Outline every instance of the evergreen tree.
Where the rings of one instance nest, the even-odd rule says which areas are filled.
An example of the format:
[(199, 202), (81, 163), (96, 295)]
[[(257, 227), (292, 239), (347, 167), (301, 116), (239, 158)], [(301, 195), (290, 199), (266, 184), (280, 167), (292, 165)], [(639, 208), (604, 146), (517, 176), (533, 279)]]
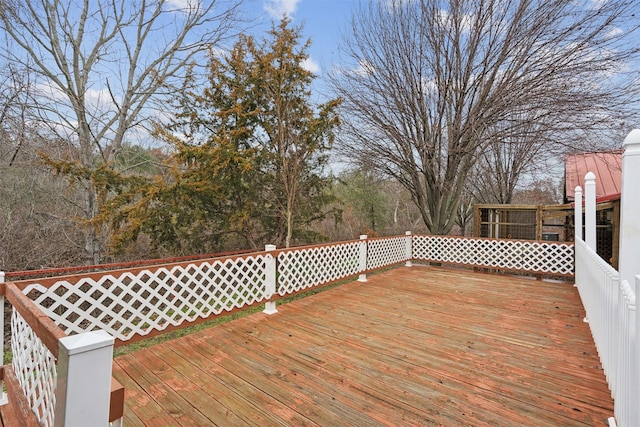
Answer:
[(309, 223), (326, 215), (329, 198), (324, 190), (328, 182), (323, 170), (338, 121), (336, 113), (338, 99), (316, 106), (310, 101), (314, 75), (302, 67), (310, 41), (300, 46), (300, 29), (290, 27), (290, 21), (285, 18), (269, 32), (269, 37), (259, 43), (252, 36), (241, 36), (227, 55), (210, 52), (207, 85), (202, 85), (190, 71), (180, 95), (175, 101), (175, 115), (170, 124), (156, 126), (156, 135), (174, 148), (174, 153), (166, 163), (168, 173), (154, 181), (129, 179), (118, 187), (119, 195), (107, 207), (102, 218), (111, 220), (118, 230), (113, 241), (116, 248), (121, 250), (142, 233), (148, 234), (156, 247), (164, 247), (173, 252), (204, 252), (248, 245), (255, 248), (266, 243), (289, 246), (295, 237), (309, 238)]

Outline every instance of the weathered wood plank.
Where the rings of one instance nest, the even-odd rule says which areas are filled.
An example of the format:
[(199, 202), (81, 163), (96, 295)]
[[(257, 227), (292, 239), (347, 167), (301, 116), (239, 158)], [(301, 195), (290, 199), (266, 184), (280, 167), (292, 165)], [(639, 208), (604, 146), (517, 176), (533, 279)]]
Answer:
[[(442, 351), (442, 356), (434, 365), (439, 371), (448, 366), (450, 370), (461, 375), (459, 380), (464, 382), (464, 378), (473, 378), (482, 373), (482, 383), (501, 388), (503, 394), (512, 394), (517, 391), (521, 376), (517, 366), (511, 373), (502, 365), (497, 369), (490, 368), (493, 358), (485, 357), (477, 360), (476, 349), (469, 344), (478, 345), (467, 339), (462, 341), (461, 345), (449, 346), (443, 350), (442, 346), (447, 344), (442, 336), (437, 346), (427, 352), (422, 349), (418, 348), (413, 358), (416, 364), (425, 363), (430, 364), (434, 352)], [(314, 325), (313, 330), (328, 328), (332, 331), (327, 334), (334, 333), (341, 327), (322, 316), (318, 316), (315, 312), (313, 317), (322, 319), (322, 324)], [(403, 345), (402, 338), (394, 338), (393, 332), (401, 333), (400, 329), (396, 327), (382, 333), (381, 337), (387, 336), (392, 338), (386, 341), (386, 345), (397, 346)], [(548, 383), (543, 379), (536, 385), (537, 377), (532, 377), (529, 382), (521, 384), (525, 387), (524, 392), (532, 388), (544, 389)], [(306, 324), (309, 319), (304, 319), (304, 313), (297, 313), (294, 317), (293, 313), (288, 313), (294, 319), (294, 323), (299, 322)], [(333, 312), (335, 317), (341, 319), (348, 318), (348, 314), (343, 312), (337, 313), (338, 307)], [(566, 409), (570, 414), (574, 405), (579, 403), (571, 400), (563, 403), (573, 406)], [(528, 402), (531, 397), (526, 393), (520, 397), (522, 401)], [(381, 338), (369, 335), (369, 339), (375, 342), (379, 342)], [(452, 336), (460, 337), (460, 332), (453, 332)], [(384, 354), (386, 346), (377, 349)], [(372, 330), (380, 330), (382, 325), (377, 325)], [(606, 390), (601, 397), (606, 400), (607, 394)], [(367, 339), (363, 336), (355, 337), (359, 340)], [(590, 388), (583, 391), (587, 393), (593, 392)], [(429, 355), (421, 360), (420, 355)], [(513, 379), (504, 378), (510, 374)], [(455, 363), (450, 363), (453, 358)], [(406, 349), (410, 349), (410, 343)], [(525, 369), (523, 373), (528, 373)], [(556, 402), (560, 404), (564, 402)]]
[(8, 403), (0, 407), (0, 418), (3, 426), (37, 427), (39, 424), (36, 416), (31, 409), (29, 402), (23, 392), (13, 369), (10, 365), (5, 366), (0, 366), (0, 377), (4, 384), (8, 399)]
[[(140, 371), (147, 369), (132, 355), (126, 355), (118, 358), (114, 361), (113, 372), (113, 376), (125, 387), (125, 400), (124, 421), (125, 425), (177, 425), (177, 421), (170, 412), (169, 406), (165, 399), (159, 399), (154, 391), (148, 381), (144, 381), (144, 376), (139, 374)], [(138, 419), (142, 423), (137, 423)]]
[(257, 314), (115, 359), (114, 375), (126, 388), (125, 424), (129, 425), (191, 424), (224, 425), (474, 425), (604, 425), (613, 411), (613, 405), (575, 288), (571, 284), (546, 282), (506, 276), (473, 273), (463, 270), (415, 266), (369, 276), (367, 283), (355, 282), (280, 307), (277, 315)]

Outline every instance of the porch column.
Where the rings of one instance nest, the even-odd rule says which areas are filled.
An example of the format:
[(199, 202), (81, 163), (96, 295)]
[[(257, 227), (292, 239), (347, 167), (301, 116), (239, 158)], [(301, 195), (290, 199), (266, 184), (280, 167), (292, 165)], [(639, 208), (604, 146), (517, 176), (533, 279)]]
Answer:
[[(634, 296), (637, 296), (639, 284), (636, 280), (635, 275), (640, 274), (640, 267), (638, 263), (640, 256), (640, 186), (637, 182), (640, 178), (640, 129), (634, 129), (627, 136), (622, 144), (624, 151), (622, 158), (622, 185), (620, 205), (620, 259), (618, 263), (618, 269), (620, 276), (620, 283), (627, 282), (633, 291)], [(640, 350), (637, 335), (640, 330), (640, 317), (636, 311), (634, 336), (630, 338), (632, 345), (636, 348), (631, 348), (631, 367), (633, 372), (629, 372), (629, 377), (632, 382), (630, 402), (638, 402), (640, 398)], [(636, 423), (640, 418), (640, 405), (633, 406), (632, 422)]]
[(622, 178), (620, 222), (619, 263), (620, 282), (626, 280), (632, 287), (637, 294), (635, 286), (635, 275), (640, 274), (640, 267), (637, 262), (640, 258), (640, 134), (640, 129), (634, 129), (625, 139), (623, 145), (625, 151), (622, 158)]
[(582, 229), (582, 189), (580, 186), (576, 186), (574, 191), (575, 195), (574, 200), (574, 225), (575, 229), (574, 236), (575, 234), (574, 241), (583, 240)]
[(588, 172), (585, 176), (585, 243), (595, 251), (597, 251), (596, 232), (596, 177), (592, 172)]
[[(622, 178), (620, 224), (619, 261), (619, 282), (627, 281), (633, 291), (634, 295), (637, 295), (639, 285), (634, 276), (640, 273), (638, 262), (640, 258), (640, 187), (639, 183), (640, 175), (640, 129), (633, 129), (625, 139), (623, 143), (624, 153), (622, 159)], [(640, 318), (636, 311), (634, 336), (630, 337), (632, 345), (636, 348), (631, 348), (632, 371), (629, 375), (632, 382), (630, 401), (637, 403), (640, 399), (640, 355), (640, 351), (637, 334), (640, 329)], [(632, 418), (634, 423), (640, 420), (640, 405), (636, 404)]]

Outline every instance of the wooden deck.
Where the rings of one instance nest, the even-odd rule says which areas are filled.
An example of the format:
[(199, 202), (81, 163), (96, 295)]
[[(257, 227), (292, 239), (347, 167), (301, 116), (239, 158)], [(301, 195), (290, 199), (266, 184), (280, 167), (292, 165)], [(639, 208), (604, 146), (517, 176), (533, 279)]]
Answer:
[(473, 426), (605, 426), (614, 409), (577, 292), (572, 285), (414, 265), (370, 276), (367, 283), (355, 282), (278, 307), (279, 313), (268, 317), (261, 313), (119, 357), (114, 362), (114, 375), (125, 387), (125, 426), (283, 425), (358, 426), (464, 425)]

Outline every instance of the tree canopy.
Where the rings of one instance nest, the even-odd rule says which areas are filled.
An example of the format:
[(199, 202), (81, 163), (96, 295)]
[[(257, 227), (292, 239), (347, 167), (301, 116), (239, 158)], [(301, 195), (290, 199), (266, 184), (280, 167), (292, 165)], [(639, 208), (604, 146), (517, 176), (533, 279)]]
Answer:
[[(632, 0), (570, 2), (562, 0), (425, 0), (415, 1), (394, 0), (387, 2), (367, 2), (354, 14), (350, 33), (345, 40), (345, 50), (354, 68), (341, 70), (333, 75), (334, 88), (344, 101), (342, 110), (345, 121), (342, 148), (347, 155), (395, 178), (407, 188), (420, 211), (427, 228), (434, 234), (445, 234), (451, 230), (469, 174), (481, 154), (492, 145), (558, 141), (569, 146), (592, 132), (618, 123), (629, 115), (629, 108), (638, 92), (637, 76), (624, 75), (627, 62), (638, 59), (638, 47), (632, 37), (637, 33), (639, 4)], [(499, 148), (496, 153), (501, 156), (505, 151)]]

